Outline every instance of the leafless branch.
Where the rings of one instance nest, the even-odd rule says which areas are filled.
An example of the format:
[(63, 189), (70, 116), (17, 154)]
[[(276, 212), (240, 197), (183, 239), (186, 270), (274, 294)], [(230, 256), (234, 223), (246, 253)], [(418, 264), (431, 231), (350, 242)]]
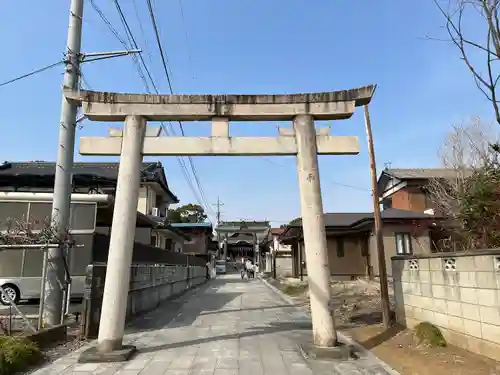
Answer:
[[(463, 61), (472, 75), (477, 87), (492, 104), (497, 123), (500, 123), (500, 113), (498, 97), (496, 91), (500, 77), (496, 69), (496, 64), (500, 58), (500, 22), (498, 13), (498, 9), (500, 5), (500, 0), (448, 0), (448, 5), (446, 9), (441, 4), (441, 0), (433, 0), (439, 11), (445, 19), (445, 25), (449, 39), (457, 48)], [(467, 36), (464, 27), (464, 22), (471, 21), (474, 17), (479, 15), (487, 31), (484, 42), (478, 42)], [(472, 55), (476, 52), (485, 53), (485, 59), (483, 63), (476, 63)], [(481, 73), (482, 68), (487, 70), (486, 74)], [(443, 41), (442, 39), (434, 38), (428, 39)]]
[(29, 221), (23, 218), (19, 219), (8, 218), (2, 225), (3, 229), (0, 232), (0, 244), (6, 245), (23, 244), (58, 244), (66, 242), (68, 240), (68, 236), (66, 233), (62, 239), (56, 229), (48, 217), (45, 221)]
[[(446, 136), (443, 146), (439, 152), (443, 166), (449, 170), (447, 177), (431, 179), (426, 188), (428, 195), (438, 214), (448, 219), (447, 225), (454, 249), (458, 246), (462, 249), (469, 249), (475, 246), (477, 238), (477, 233), (468, 233), (464, 228), (462, 220), (463, 208), (463, 198), (468, 186), (468, 180), (474, 173), (483, 170), (486, 166), (498, 165), (498, 153), (491, 147), (500, 141), (499, 134), (492, 125), (482, 122), (480, 118), (474, 118), (470, 121), (459, 124), (453, 126), (451, 132)], [(446, 247), (446, 241), (442, 240), (438, 246)]]

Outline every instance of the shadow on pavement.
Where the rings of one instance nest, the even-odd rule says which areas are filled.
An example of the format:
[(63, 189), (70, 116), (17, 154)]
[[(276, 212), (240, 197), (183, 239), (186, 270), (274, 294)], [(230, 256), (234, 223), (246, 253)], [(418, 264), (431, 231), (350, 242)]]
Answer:
[[(173, 328), (187, 326), (191, 325), (195, 321), (197, 317), (205, 313), (208, 314), (220, 311), (225, 312), (230, 310), (224, 310), (223, 307), (242, 294), (238, 292), (216, 292), (220, 287), (236, 281), (231, 279), (214, 279), (197, 288), (187, 291), (178, 297), (164, 302), (155, 310), (137, 317), (131, 322), (127, 328), (127, 333), (134, 333), (159, 329), (166, 327)], [(196, 297), (196, 304), (188, 304), (189, 300)]]
[(197, 295), (197, 303), (189, 304), (184, 305), (181, 311), (169, 325), (169, 327), (174, 328), (186, 326), (190, 326), (203, 312), (209, 312), (222, 313), (230, 310), (224, 310), (224, 306), (226, 305), (243, 293), (237, 292), (224, 292), (220, 293), (208, 293)]
[[(296, 307), (296, 305), (286, 304), (282, 305), (269, 306), (261, 307), (246, 308), (240, 309), (228, 309), (220, 310), (222, 311), (220, 312), (228, 313), (234, 312), (253, 311), (258, 311), (274, 309), (285, 308)], [(210, 311), (208, 312), (203, 312), (199, 315), (206, 315), (215, 314), (219, 313), (220, 311)]]
[(267, 325), (269, 326), (256, 327), (248, 331), (205, 338), (201, 338), (179, 342), (142, 348), (138, 348), (138, 353), (150, 353), (158, 351), (190, 346), (219, 341), (229, 340), (275, 333), (295, 331), (309, 331), (313, 328), (310, 322), (274, 322)]

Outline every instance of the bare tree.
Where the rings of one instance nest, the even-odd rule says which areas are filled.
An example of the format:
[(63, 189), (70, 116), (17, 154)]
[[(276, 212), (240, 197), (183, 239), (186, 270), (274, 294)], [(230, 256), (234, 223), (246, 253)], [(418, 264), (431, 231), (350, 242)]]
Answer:
[(470, 229), (473, 225), (468, 215), (469, 222), (466, 222), (464, 214), (464, 205), (470, 203), (471, 193), (471, 180), (473, 176), (476, 182), (478, 177), (492, 179), (497, 178), (490, 174), (485, 176), (484, 171), (489, 168), (498, 169), (498, 153), (492, 145), (497, 145), (500, 140), (498, 131), (494, 129), (493, 124), (482, 122), (480, 118), (473, 118), (471, 121), (453, 125), (452, 129), (446, 136), (442, 147), (439, 152), (443, 168), (447, 169), (447, 173), (439, 178), (432, 178), (426, 188), (429, 197), (436, 209), (436, 213), (448, 219), (447, 228), (453, 239), (443, 238), (441, 246), (445, 243), (457, 250), (457, 246), (468, 249), (476, 247), (489, 241), (482, 235), (483, 240), (478, 242), (478, 231), (472, 233)]
[[(498, 95), (496, 91), (500, 76), (498, 72), (497, 65), (500, 58), (500, 24), (499, 13), (500, 0), (433, 0), (446, 21), (446, 29), (451, 41), (458, 49), (462, 59), (471, 73), (478, 88), (492, 104), (497, 122), (500, 124), (500, 115)], [(477, 24), (483, 25), (483, 30), (479, 31), (480, 37), (476, 36), (478, 29)]]
[[(3, 226), (4, 226), (4, 230), (0, 232), (0, 244), (4, 245), (15, 244), (58, 244), (64, 242), (67, 238), (60, 239), (56, 228), (50, 223), (50, 219), (47, 218), (44, 222), (33, 222), (23, 219), (16, 219), (8, 218)], [(36, 230), (33, 228), (39, 228)]]

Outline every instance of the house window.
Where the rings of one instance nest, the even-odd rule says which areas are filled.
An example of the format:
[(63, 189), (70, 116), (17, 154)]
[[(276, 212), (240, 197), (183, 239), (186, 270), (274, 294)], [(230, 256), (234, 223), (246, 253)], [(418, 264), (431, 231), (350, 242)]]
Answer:
[(196, 243), (196, 239), (194, 235), (191, 235), (189, 240), (185, 240), (184, 243), (184, 244), (188, 244), (191, 245)]
[(344, 238), (340, 237), (338, 237), (337, 240), (337, 257), (340, 258), (344, 257)]
[(403, 255), (412, 254), (411, 242), (411, 238), (409, 233), (397, 233), (395, 234), (396, 244), (396, 253), (399, 255)]
[(165, 250), (171, 251), (172, 249), (172, 242), (173, 242), (171, 238), (167, 238), (169, 239), (166, 239), (165, 248)]
[(364, 237), (363, 237), (358, 241), (360, 241), (361, 249), (361, 255), (364, 257), (368, 257), (369, 255), (369, 249), (368, 242), (368, 238)]
[(150, 245), (152, 246), (156, 246), (156, 237), (155, 235), (151, 235), (150, 238)]
[(382, 205), (384, 210), (387, 209), (393, 208), (392, 207), (392, 198), (385, 198), (384, 200), (383, 198)]

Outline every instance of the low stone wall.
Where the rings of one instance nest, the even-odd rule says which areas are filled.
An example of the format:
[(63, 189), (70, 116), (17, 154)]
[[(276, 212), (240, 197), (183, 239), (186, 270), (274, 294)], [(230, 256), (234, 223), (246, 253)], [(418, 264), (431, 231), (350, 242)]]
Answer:
[[(126, 317), (127, 321), (140, 314), (155, 309), (163, 302), (182, 293), (191, 288), (206, 282), (206, 268), (202, 265), (204, 261), (195, 261), (190, 256), (192, 262), (198, 265), (143, 264), (133, 265), (131, 269), (131, 276)], [(95, 264), (88, 267), (83, 307), (81, 327), (82, 336), (92, 339), (97, 337), (100, 319), (106, 272), (106, 264)]]
[(128, 298), (127, 313), (127, 317), (132, 317), (142, 312), (149, 311), (156, 308), (160, 303), (206, 281), (206, 268), (197, 266), (165, 265), (139, 265), (132, 267), (133, 278), (131, 282)]
[(397, 256), (392, 258), (392, 262), (396, 308), (396, 318), (398, 322), (410, 328), (423, 321), (429, 322), (440, 328), (447, 342), (493, 359), (500, 361), (500, 249), (482, 250), (460, 253), (444, 253), (414, 256)]

